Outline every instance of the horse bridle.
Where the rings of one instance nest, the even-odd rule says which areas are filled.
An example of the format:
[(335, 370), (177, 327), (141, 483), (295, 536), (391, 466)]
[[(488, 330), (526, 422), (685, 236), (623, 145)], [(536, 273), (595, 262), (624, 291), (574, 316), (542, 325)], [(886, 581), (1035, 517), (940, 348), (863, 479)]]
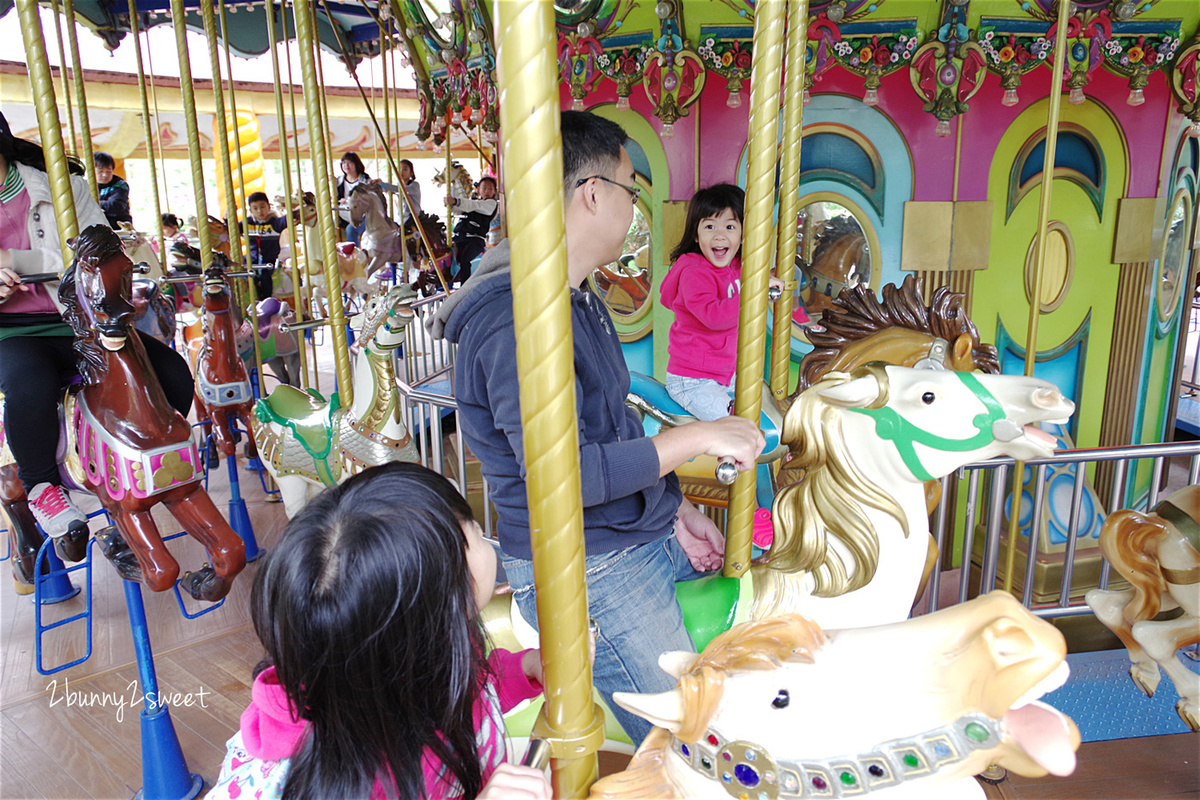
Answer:
[(976, 751), (997, 747), (1003, 737), (1000, 723), (982, 714), (973, 712), (962, 715), (948, 724), (913, 735), (880, 743), (868, 752), (817, 759), (775, 760), (762, 746), (743, 740), (728, 741), (711, 727), (696, 743), (686, 743), (672, 735), (672, 750), (697, 773), (722, 785), (731, 797), (764, 800), (850, 797), (895, 787), (907, 781), (927, 778), (946, 768), (963, 762)]
[(950, 343), (945, 339), (935, 336), (930, 344), (929, 350), (925, 357), (915, 363), (914, 368), (946, 371), (950, 369), (947, 363), (950, 351)]

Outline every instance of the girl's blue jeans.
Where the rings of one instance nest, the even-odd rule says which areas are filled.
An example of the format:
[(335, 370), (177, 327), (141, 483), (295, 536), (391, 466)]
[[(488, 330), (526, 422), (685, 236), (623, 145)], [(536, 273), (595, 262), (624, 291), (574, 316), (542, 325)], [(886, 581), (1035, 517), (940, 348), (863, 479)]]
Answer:
[(693, 416), (700, 420), (715, 420), (731, 415), (730, 404), (734, 396), (734, 380), (728, 387), (721, 384), (715, 380), (677, 375), (667, 372), (665, 378), (665, 386), (669, 395)]
[[(613, 691), (656, 693), (672, 690), (677, 682), (658, 666), (658, 657), (667, 651), (695, 651), (675, 595), (675, 581), (700, 578), (673, 534), (661, 539), (613, 552), (586, 556), (586, 568), (589, 615), (598, 623), (593, 682), (636, 747), (652, 729), (650, 723), (620, 708), (612, 700)], [(522, 615), (537, 628), (532, 561), (505, 557), (502, 562)]]

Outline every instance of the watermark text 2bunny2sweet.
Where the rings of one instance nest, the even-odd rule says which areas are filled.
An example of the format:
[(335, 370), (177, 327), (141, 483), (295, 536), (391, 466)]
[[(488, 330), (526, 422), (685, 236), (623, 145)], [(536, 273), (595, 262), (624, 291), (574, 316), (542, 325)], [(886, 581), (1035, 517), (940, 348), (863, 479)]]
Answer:
[(191, 692), (169, 691), (143, 692), (137, 679), (130, 681), (124, 691), (101, 691), (89, 688), (71, 689), (69, 679), (64, 679), (61, 686), (57, 678), (48, 683), (46, 689), (49, 693), (49, 706), (53, 708), (61, 706), (66, 708), (81, 707), (110, 708), (114, 710), (116, 720), (122, 723), (127, 708), (135, 712), (143, 708), (151, 714), (165, 706), (178, 708), (196, 706), (207, 709), (207, 698), (211, 693), (203, 687)]

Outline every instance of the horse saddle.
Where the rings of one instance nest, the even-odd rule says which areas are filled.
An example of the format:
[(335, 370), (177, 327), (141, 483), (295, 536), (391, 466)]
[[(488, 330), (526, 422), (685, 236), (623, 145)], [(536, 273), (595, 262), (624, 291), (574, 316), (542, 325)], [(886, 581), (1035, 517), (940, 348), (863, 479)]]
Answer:
[(332, 448), (334, 428), (332, 420), (334, 414), (340, 407), (339, 395), (335, 392), (327, 402), (314, 390), (303, 391), (282, 383), (274, 389), (266, 400), (259, 400), (255, 407), (256, 418), (265, 423), (275, 423), (291, 430), (296, 439), (315, 460), (324, 460)]

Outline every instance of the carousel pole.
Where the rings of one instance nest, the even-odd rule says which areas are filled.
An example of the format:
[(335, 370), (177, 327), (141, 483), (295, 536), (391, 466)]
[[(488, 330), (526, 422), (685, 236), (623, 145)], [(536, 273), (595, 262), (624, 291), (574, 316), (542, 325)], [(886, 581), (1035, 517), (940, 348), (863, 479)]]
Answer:
[[(161, 130), (161, 118), (157, 101), (157, 91), (153, 65), (152, 51), (149, 45), (149, 35), (147, 34), (146, 64), (148, 68), (150, 97), (154, 110), (155, 130)], [(170, 205), (167, 174), (165, 148), (160, 146), (159, 150), (160, 166), (160, 173), (163, 179), (162, 194), (167, 197), (168, 205)], [(160, 238), (166, 240), (160, 224), (159, 228)], [(139, 73), (143, 81), (146, 79), (139, 67)], [(141, 46), (139, 41), (138, 46), (138, 54), (141, 55)], [(160, 241), (160, 247), (165, 247), (165, 241)], [(156, 182), (156, 194), (159, 189)]]
[(95, 175), (90, 125), (82, 67), (78, 44), (78, 38), (75, 21), (75, 10), (73, 0), (64, 0), (63, 8), (66, 21), (72, 64), (76, 101), (80, 110), (80, 128), (82, 149), (87, 179), (93, 196), (98, 197), (99, 193)]
[[(1065, 61), (1068, 22), (1072, 4), (1066, 0), (1058, 0), (1058, 16), (1053, 58), (1051, 91), (1048, 96), (1048, 119), (1040, 195), (1034, 283), (1028, 318), (1024, 370), (1025, 376), (1033, 376), (1037, 353), (1037, 338), (1041, 309), (1041, 299), (1043, 287), (1056, 148), (1062, 100), (1061, 84)], [(1013, 587), (1016, 549), (1020, 526), (1019, 507), (1025, 463), (1017, 460), (1012, 472), (1013, 484), (1003, 585), (1004, 591), (1011, 592)], [(1039, 535), (1037, 531), (1030, 530), (1030, 540)]]
[[(67, 60), (64, 45), (59, 7), (57, 0), (50, 0), (50, 5), (54, 20), (54, 24), (60, 60), (60, 76), (62, 88), (62, 95), (66, 101), (65, 105), (67, 112), (71, 149), (74, 153), (78, 141), (72, 105), (69, 101), (70, 93), (70, 83), (67, 76)], [(92, 174), (94, 179), (94, 165), (85, 165), (85, 172)], [(75, 84), (79, 84), (79, 73), (73, 75)]]
[(588, 620), (573, 362), (573, 343), (567, 276), (554, 6), (550, 0), (507, 0), (494, 4), (499, 46), (498, 69), (505, 160), (502, 165), (509, 199), (514, 315), (523, 435), (527, 468), (530, 526), (547, 701), (534, 726), (532, 735), (550, 741), (555, 798), (583, 798), (598, 775), (596, 751), (603, 740), (603, 714), (593, 701), (587, 629)]
[(340, 402), (344, 408), (353, 404), (353, 394), (344, 311), (340, 289), (341, 279), (338, 268), (328, 151), (325, 124), (320, 105), (320, 95), (315, 62), (317, 58), (312, 0), (295, 0), (294, 15), (298, 39), (303, 82), (303, 91), (309, 125), (309, 138), (312, 154), (315, 191), (328, 290), (329, 314)]
[[(304, 228), (302, 204), (297, 202), (293, 189), (290, 160), (287, 143), (278, 54), (278, 38), (275, 19), (275, 6), (273, 0), (268, 0), (265, 9), (272, 60), (276, 114), (278, 122), (284, 189), (287, 200), (288, 225), (287, 229), (292, 256), (293, 290), (293, 302), (296, 308), (297, 320), (302, 323), (306, 317), (301, 284), (305, 282), (298, 267), (300, 254), (299, 239), (296, 234), (297, 227)], [(303, 341), (305, 335), (303, 331), (298, 334), (300, 367), (304, 385), (308, 385), (308, 360)]]
[[(774, 197), (786, 0), (760, 0), (756, 7), (753, 46), (749, 128), (750, 132), (741, 298), (739, 313), (738, 351), (734, 413), (758, 424), (761, 412), (760, 380), (763, 375), (768, 281), (772, 264)], [(730, 490), (724, 573), (726, 577), (739, 577), (749, 568), (755, 499), (756, 470), (748, 470), (738, 475)]]
[[(453, 112), (448, 105), (445, 114), (445, 165), (444, 169), (446, 196), (446, 243), (453, 254), (453, 263), (458, 264), (458, 251), (453, 242), (453, 210), (454, 206), (450, 199), (453, 195), (451, 181), (453, 161), (452, 157), (451, 136), (453, 128), (452, 121)], [(440, 274), (435, 261), (434, 270)]]
[(52, 76), (45, 48), (45, 41), (36, 0), (17, 0), (16, 4), (25, 50), (31, 87), (39, 124), (39, 128), (60, 239), (64, 269), (73, 262), (73, 253), (67, 242), (78, 235), (78, 225), (74, 204), (74, 199), (62, 137), (62, 133)]
[(783, 295), (775, 302), (772, 335), (770, 386), (774, 398), (778, 401), (787, 397), (791, 358), (791, 330), (795, 288), (795, 261), (797, 249), (796, 222), (799, 210), (799, 183), (802, 141), (803, 99), (805, 76), (805, 56), (808, 21), (808, 0), (790, 0), (788, 8), (786, 78), (783, 143), (780, 173), (779, 214), (775, 275), (784, 281)]
[[(136, 7), (136, 0), (129, 0), (130, 33), (135, 47), (144, 132), (147, 156), (151, 180), (154, 186), (153, 199), (156, 228), (158, 236), (160, 260), (165, 264), (168, 255), (166, 247), (165, 234), (162, 224), (162, 214), (153, 141), (153, 129), (149, 109), (149, 102), (139, 33), (138, 14)], [(73, 13), (73, 0), (65, 0)], [(84, 135), (90, 137), (90, 133)]]

